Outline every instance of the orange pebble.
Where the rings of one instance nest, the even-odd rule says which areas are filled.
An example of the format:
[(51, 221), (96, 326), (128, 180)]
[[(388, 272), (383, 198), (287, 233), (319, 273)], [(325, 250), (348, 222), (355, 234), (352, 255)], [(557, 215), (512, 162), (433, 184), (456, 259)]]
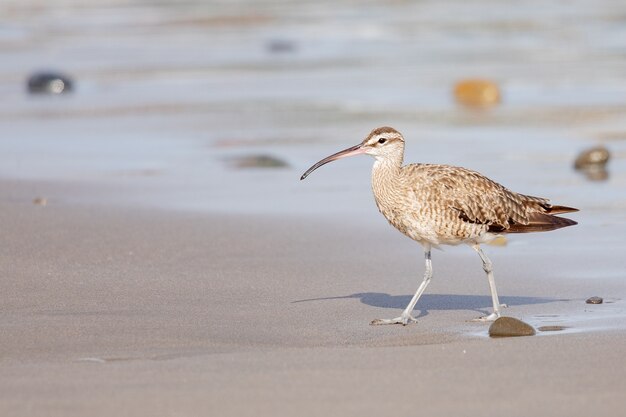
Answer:
[(454, 94), (458, 102), (470, 106), (490, 106), (499, 103), (501, 99), (500, 91), (497, 85), (493, 82), (487, 80), (473, 79), (468, 80), (464, 80), (457, 83), (454, 89)]

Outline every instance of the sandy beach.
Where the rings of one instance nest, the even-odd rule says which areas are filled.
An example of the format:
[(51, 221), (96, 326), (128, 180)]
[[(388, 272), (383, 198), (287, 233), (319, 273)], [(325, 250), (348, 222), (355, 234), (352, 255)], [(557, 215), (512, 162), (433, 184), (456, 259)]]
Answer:
[[(434, 256), (436, 279), (418, 307), (420, 323), (409, 326), (368, 326), (370, 319), (395, 315), (408, 302), (421, 273), (419, 247), (384, 228), (353, 227), (301, 218), (248, 217), (58, 204), (43, 207), (31, 204), (32, 183), (2, 182), (3, 195), (12, 196), (1, 204), (4, 249), (1, 256), (2, 332), (1, 350), (0, 413), (7, 416), (132, 415), (373, 415), (397, 412), (437, 415), (578, 415), (615, 412), (624, 406), (625, 374), (622, 357), (626, 338), (623, 327), (623, 283), (619, 280), (574, 280), (558, 270), (571, 263), (569, 254), (555, 256), (535, 246), (530, 264), (514, 250), (496, 251), (494, 260), (507, 315), (521, 318), (534, 325), (564, 325), (567, 329), (524, 338), (489, 339), (486, 324), (467, 322), (490, 308), (488, 289), (477, 260), (471, 250), (438, 252)], [(61, 201), (66, 193), (95, 192), (47, 185), (47, 191)], [(584, 298), (598, 293), (606, 294), (609, 304), (586, 305)]]

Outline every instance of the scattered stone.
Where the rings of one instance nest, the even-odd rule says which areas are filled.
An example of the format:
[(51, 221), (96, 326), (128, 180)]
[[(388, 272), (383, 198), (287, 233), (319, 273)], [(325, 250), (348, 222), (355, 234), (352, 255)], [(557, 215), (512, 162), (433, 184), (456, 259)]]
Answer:
[(281, 39), (276, 39), (268, 42), (267, 47), (268, 50), (273, 53), (290, 53), (296, 51), (296, 45), (292, 41)]
[(501, 317), (492, 323), (489, 329), (489, 337), (506, 337), (529, 336), (535, 335), (535, 329), (528, 324), (520, 320), (510, 317)]
[(604, 299), (598, 296), (594, 296), (589, 298), (586, 301), (587, 304), (602, 304)]
[(68, 76), (59, 73), (51, 72), (39, 72), (30, 76), (28, 80), (28, 91), (32, 94), (65, 94), (73, 90), (73, 84), (71, 80)]
[(559, 331), (563, 330), (567, 328), (566, 326), (554, 325), (549, 325), (547, 326), (542, 326), (538, 327), (538, 330), (543, 332), (550, 331)]
[(469, 106), (491, 106), (497, 104), (501, 101), (501, 95), (497, 84), (488, 80), (474, 79), (468, 79), (457, 83), (454, 89), (454, 94), (457, 102)]
[(33, 200), (33, 204), (41, 206), (46, 206), (47, 204), (47, 198), (43, 197), (38, 197)]
[(606, 165), (610, 158), (610, 152), (603, 146), (598, 146), (582, 151), (576, 159), (574, 163), (574, 168), (585, 174), (588, 179), (592, 181), (603, 181), (607, 179), (609, 175), (607, 170)]
[(289, 166), (286, 162), (278, 158), (272, 156), (266, 155), (255, 155), (251, 156), (247, 156), (236, 158), (233, 161), (235, 166), (238, 168), (284, 168)]
[(597, 167), (606, 165), (610, 158), (610, 153), (608, 149), (603, 146), (597, 146), (583, 151), (579, 154), (574, 163), (574, 167), (579, 170), (588, 168), (589, 167)]

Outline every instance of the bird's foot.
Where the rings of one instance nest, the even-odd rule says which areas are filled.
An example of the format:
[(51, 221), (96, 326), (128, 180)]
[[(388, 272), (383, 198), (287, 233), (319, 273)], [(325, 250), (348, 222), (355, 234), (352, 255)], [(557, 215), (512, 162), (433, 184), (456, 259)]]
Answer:
[(500, 313), (499, 312), (497, 313), (493, 313), (486, 316), (482, 316), (471, 320), (473, 322), (492, 322), (494, 321), (500, 317)]
[[(501, 315), (500, 309), (499, 309), (486, 316), (479, 317), (479, 318), (473, 319), (470, 321), (477, 322), (492, 322), (498, 319)], [(507, 308), (508, 306), (505, 304), (500, 304), (500, 308)]]
[(506, 308), (509, 306), (505, 304), (500, 304), (498, 309), (492, 313), (486, 316), (478, 317), (480, 318), (473, 319), (470, 321), (477, 322), (492, 322), (499, 318), (501, 314), (500, 311), (501, 308)]
[(392, 319), (376, 319), (371, 321), (369, 325), (376, 325), (397, 324), (401, 324), (404, 326), (411, 323), (416, 323), (417, 319), (410, 315), (409, 314), (405, 315), (404, 314), (400, 316)]

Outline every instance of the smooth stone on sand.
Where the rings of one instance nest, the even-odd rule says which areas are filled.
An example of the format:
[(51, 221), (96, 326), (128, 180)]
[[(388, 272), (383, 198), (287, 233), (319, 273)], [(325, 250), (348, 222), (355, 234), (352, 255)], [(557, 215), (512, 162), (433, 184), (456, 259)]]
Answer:
[(603, 146), (597, 146), (583, 151), (579, 154), (574, 163), (574, 167), (577, 169), (586, 169), (590, 167), (604, 167), (610, 159), (610, 153), (608, 149)]
[(510, 317), (500, 317), (492, 323), (489, 329), (489, 337), (507, 337), (530, 336), (535, 335), (535, 329), (528, 324), (520, 320)]
[(586, 301), (587, 304), (602, 304), (604, 299), (598, 296), (594, 296), (589, 298)]
[(467, 80), (462, 80), (455, 85), (454, 92), (454, 96), (459, 103), (469, 106), (489, 106), (497, 104), (501, 101), (501, 96), (499, 88), (497, 84), (489, 80), (473, 79), (469, 79)]
[(286, 162), (278, 158), (272, 156), (266, 155), (254, 155), (250, 156), (246, 156), (234, 158), (232, 160), (234, 164), (237, 168), (284, 168), (289, 166)]
[(70, 92), (73, 88), (73, 84), (71, 80), (68, 76), (59, 73), (51, 72), (38, 72), (31, 75), (28, 80), (28, 91), (33, 94), (62, 94)]

